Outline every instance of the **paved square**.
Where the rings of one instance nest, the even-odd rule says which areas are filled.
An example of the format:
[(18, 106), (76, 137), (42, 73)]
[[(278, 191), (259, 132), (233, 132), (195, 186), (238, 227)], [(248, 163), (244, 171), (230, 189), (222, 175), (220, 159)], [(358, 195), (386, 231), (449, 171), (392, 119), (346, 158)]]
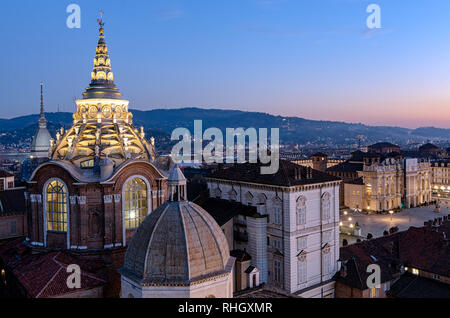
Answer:
[[(435, 205), (419, 208), (406, 209), (398, 213), (393, 214), (392, 219), (390, 214), (385, 215), (377, 214), (368, 215), (364, 213), (349, 211), (347, 215), (341, 214), (340, 220), (346, 225), (350, 223), (354, 224), (357, 222), (361, 228), (361, 236), (365, 238), (369, 232), (375, 237), (379, 237), (382, 236), (384, 231), (389, 229), (394, 226), (398, 226), (400, 231), (407, 230), (410, 226), (422, 227), (424, 222), (430, 220), (450, 214), (450, 205), (441, 204), (441, 212), (439, 213), (433, 212)], [(349, 222), (349, 218), (353, 219)]]

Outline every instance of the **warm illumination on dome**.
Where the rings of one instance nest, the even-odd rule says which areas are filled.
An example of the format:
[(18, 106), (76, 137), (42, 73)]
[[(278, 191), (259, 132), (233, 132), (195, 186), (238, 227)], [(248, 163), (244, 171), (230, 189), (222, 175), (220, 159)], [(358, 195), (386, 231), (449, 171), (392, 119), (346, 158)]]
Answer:
[(73, 115), (74, 124), (72, 128), (57, 135), (57, 142), (51, 147), (52, 159), (57, 160), (68, 160), (82, 168), (92, 168), (106, 157), (114, 161), (116, 166), (129, 159), (153, 160), (156, 156), (153, 145), (146, 140), (144, 131), (139, 131), (132, 123), (132, 114), (128, 112), (129, 101), (121, 99), (122, 95), (114, 84), (114, 75), (110, 68), (111, 62), (107, 54), (108, 50), (104, 38), (103, 21), (99, 19), (100, 29), (99, 41), (97, 45), (93, 71), (91, 73), (91, 84), (83, 94), (83, 99), (76, 101), (77, 110)]

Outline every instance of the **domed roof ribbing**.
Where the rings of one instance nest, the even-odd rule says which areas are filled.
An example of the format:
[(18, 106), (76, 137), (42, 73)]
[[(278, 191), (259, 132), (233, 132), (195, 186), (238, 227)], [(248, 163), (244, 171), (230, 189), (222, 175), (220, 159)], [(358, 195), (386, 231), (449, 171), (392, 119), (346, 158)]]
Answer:
[(145, 133), (142, 126), (139, 131), (132, 123), (133, 116), (128, 110), (129, 101), (121, 99), (122, 95), (115, 86), (108, 50), (104, 39), (103, 18), (98, 20), (100, 27), (99, 41), (97, 45), (90, 85), (83, 94), (83, 98), (75, 101), (78, 109), (73, 115), (73, 126), (66, 131), (62, 130), (56, 134), (56, 142), (51, 145), (51, 159), (69, 161), (80, 168), (86, 169), (93, 168), (108, 156), (109, 159), (113, 160), (116, 167), (128, 159), (153, 161), (156, 157), (154, 146), (145, 139)]
[[(130, 242), (125, 257), (124, 265), (120, 271), (125, 276), (138, 282), (143, 285), (188, 285), (200, 280), (226, 273), (226, 267), (230, 257), (230, 252), (226, 238), (221, 229), (209, 213), (197, 205), (184, 199), (178, 200), (179, 196), (172, 195), (170, 199), (147, 216), (137, 230)], [(184, 180), (179, 180), (180, 175), (185, 178), (177, 166), (170, 173), (169, 182), (172, 186), (182, 185)], [(175, 192), (181, 189), (170, 189)]]

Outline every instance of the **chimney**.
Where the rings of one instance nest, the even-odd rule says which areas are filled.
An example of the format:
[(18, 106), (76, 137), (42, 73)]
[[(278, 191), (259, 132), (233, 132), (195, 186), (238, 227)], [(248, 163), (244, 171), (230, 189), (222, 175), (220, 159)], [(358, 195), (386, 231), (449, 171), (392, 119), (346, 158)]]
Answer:
[(312, 170), (314, 170), (310, 167), (307, 167), (307, 172), (306, 170), (307, 176), (306, 175), (307, 179), (312, 179)]

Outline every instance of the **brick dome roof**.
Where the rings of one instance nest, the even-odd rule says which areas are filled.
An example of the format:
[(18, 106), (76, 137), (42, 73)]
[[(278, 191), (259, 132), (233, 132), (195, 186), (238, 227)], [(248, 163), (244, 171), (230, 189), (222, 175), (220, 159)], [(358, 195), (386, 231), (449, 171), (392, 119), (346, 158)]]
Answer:
[(230, 257), (230, 252), (226, 238), (221, 229), (209, 213), (194, 203), (186, 201), (167, 201), (146, 217), (137, 230), (130, 242), (125, 256), (124, 265), (120, 270), (121, 274), (143, 285), (188, 285), (197, 281), (226, 273), (226, 267)]

